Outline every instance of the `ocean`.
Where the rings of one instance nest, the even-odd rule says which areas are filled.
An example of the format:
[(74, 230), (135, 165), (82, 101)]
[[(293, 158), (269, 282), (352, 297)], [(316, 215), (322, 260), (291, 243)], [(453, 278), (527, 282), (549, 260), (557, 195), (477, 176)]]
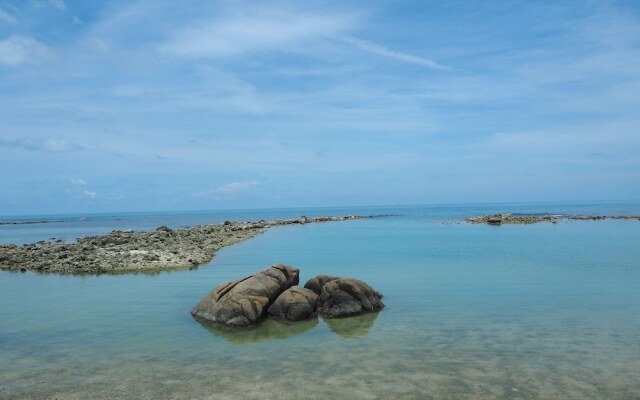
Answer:
[[(232, 220), (250, 220), (358, 214), (383, 214), (383, 218), (274, 227), (254, 238), (219, 251), (211, 262), (194, 270), (111, 276), (66, 276), (0, 272), (0, 398), (5, 399), (390, 399), (640, 399), (640, 220), (568, 221), (552, 224), (490, 226), (461, 223), (462, 217), (497, 212), (540, 214), (640, 215), (640, 202), (605, 202), (601, 203), (553, 203), (319, 208), (79, 215), (5, 216), (1, 220), (61, 220), (52, 224), (0, 225), (0, 243), (29, 243), (54, 238), (70, 241), (79, 236), (106, 233), (114, 229), (150, 230), (162, 225), (174, 228)], [(317, 319), (291, 324), (268, 320), (252, 330), (231, 330), (199, 324), (189, 313), (192, 307), (220, 282), (238, 279), (274, 263), (284, 263), (301, 269), (301, 284), (320, 273), (360, 278), (384, 294), (385, 309), (377, 313), (336, 320)]]

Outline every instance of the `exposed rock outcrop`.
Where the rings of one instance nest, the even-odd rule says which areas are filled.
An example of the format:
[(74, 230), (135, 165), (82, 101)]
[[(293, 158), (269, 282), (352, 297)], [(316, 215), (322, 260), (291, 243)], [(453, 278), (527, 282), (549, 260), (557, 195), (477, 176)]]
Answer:
[(269, 308), (268, 313), (273, 316), (291, 321), (298, 321), (309, 318), (315, 314), (318, 295), (311, 290), (297, 286), (292, 286), (281, 294)]
[(14, 244), (0, 245), (0, 269), (14, 271), (35, 271), (45, 273), (76, 274), (116, 274), (136, 272), (156, 272), (166, 270), (193, 268), (210, 261), (218, 249), (249, 239), (273, 226), (352, 220), (373, 217), (349, 215), (334, 217), (305, 217), (272, 221), (238, 222), (226, 221), (222, 223), (179, 229), (162, 226), (151, 232), (134, 232), (130, 230), (115, 230), (106, 235), (90, 236), (79, 239), (74, 243), (42, 241), (37, 243), (18, 246)]
[(268, 308), (278, 297), (283, 292), (293, 285), (297, 285), (299, 280), (299, 269), (280, 264), (276, 264), (245, 278), (236, 281), (222, 283), (199, 302), (192, 311), (192, 315), (196, 318), (225, 325), (242, 327), (254, 325), (264, 317)]
[(612, 220), (640, 220), (640, 216), (628, 215), (617, 215), (613, 216), (595, 215), (561, 215), (557, 214), (551, 215), (529, 215), (519, 214), (503, 213), (501, 214), (492, 214), (474, 217), (465, 218), (465, 221), (474, 224), (487, 224), (492, 225), (515, 224), (529, 224), (545, 222), (557, 223), (561, 220), (565, 220), (569, 221), (573, 220), (584, 221), (591, 221), (611, 219)]
[(558, 216), (546, 215), (539, 216), (523, 215), (514, 215), (510, 213), (505, 213), (503, 214), (494, 214), (475, 217), (470, 217), (465, 219), (468, 223), (478, 224), (482, 223), (491, 225), (514, 224), (529, 224), (543, 222), (558, 223)]
[(317, 312), (323, 316), (331, 318), (355, 315), (382, 309), (384, 305), (381, 300), (383, 296), (378, 292), (362, 281), (350, 278), (338, 278), (340, 279), (330, 280), (323, 285), (318, 301), (318, 305)]
[(327, 275), (319, 275), (309, 280), (305, 283), (304, 287), (311, 290), (318, 295), (320, 295), (323, 286), (329, 281), (339, 279), (339, 277)]
[[(305, 288), (297, 286), (299, 279), (299, 270), (294, 267), (276, 264), (240, 280), (220, 284), (200, 301), (191, 312), (194, 317), (202, 323), (211, 322), (219, 326), (236, 327), (252, 327), (268, 315), (278, 319), (292, 322), (305, 320), (314, 317), (318, 314), (328, 318), (351, 316), (379, 310), (384, 307), (381, 294), (362, 281), (350, 278), (342, 278), (326, 275), (320, 275), (308, 281)], [(318, 290), (319, 295), (311, 289)]]

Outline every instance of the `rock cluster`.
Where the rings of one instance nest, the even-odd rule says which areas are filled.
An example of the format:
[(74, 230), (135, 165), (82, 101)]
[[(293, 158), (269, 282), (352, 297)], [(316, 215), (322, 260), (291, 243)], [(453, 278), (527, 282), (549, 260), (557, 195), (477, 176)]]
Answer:
[(243, 222), (234, 222), (226, 221), (220, 224), (213, 224), (181, 229), (171, 229), (163, 225), (152, 232), (137, 232), (116, 230), (106, 235), (92, 236), (81, 238), (74, 243), (43, 241), (33, 244), (18, 246), (14, 244), (0, 245), (0, 269), (14, 271), (35, 271), (45, 273), (76, 274), (91, 274), (145, 272), (153, 272), (176, 269), (191, 268), (210, 261), (219, 249), (251, 238), (273, 226), (349, 220), (374, 217), (349, 215), (334, 217), (304, 217), (271, 221)]
[(629, 220), (636, 219), (640, 220), (640, 216), (626, 215), (608, 216), (596, 215), (598, 216), (586, 215), (516, 215), (509, 213), (504, 213), (502, 214), (492, 214), (474, 217), (465, 218), (465, 221), (474, 224), (487, 224), (491, 225), (514, 224), (530, 224), (544, 222), (558, 223), (561, 220), (604, 220), (608, 219), (619, 220)]
[(558, 217), (550, 215), (537, 216), (525, 215), (514, 215), (510, 213), (505, 213), (503, 214), (494, 214), (475, 217), (470, 217), (465, 219), (467, 222), (475, 224), (483, 223), (492, 225), (511, 224), (529, 224), (541, 222), (547, 222), (558, 223)]
[(313, 278), (306, 283), (304, 288), (299, 287), (299, 270), (293, 267), (277, 264), (266, 268), (252, 275), (236, 281), (222, 283), (202, 299), (191, 312), (196, 319), (227, 326), (240, 327), (253, 326), (268, 315), (288, 321), (299, 321), (308, 319), (318, 314), (328, 318), (333, 318), (356, 315), (381, 310), (384, 306), (381, 300), (382, 294), (361, 281), (355, 279), (334, 277), (323, 275)]

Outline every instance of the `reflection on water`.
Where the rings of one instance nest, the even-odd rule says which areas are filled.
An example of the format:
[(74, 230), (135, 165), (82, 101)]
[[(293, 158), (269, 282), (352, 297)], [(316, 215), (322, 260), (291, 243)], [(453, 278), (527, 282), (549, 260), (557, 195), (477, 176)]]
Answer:
[[(308, 320), (293, 322), (269, 318), (254, 327), (246, 328), (238, 328), (228, 327), (196, 319), (203, 327), (216, 336), (221, 337), (230, 343), (236, 345), (240, 345), (267, 342), (275, 340), (279, 340), (304, 333), (317, 327), (319, 321), (317, 317)], [(367, 334), (373, 325), (380, 311), (361, 315), (343, 318), (323, 319), (330, 329), (340, 336), (348, 338), (354, 338), (363, 336)]]
[(265, 342), (284, 339), (288, 337), (301, 334), (314, 328), (318, 325), (318, 318), (313, 318), (308, 320), (296, 322), (289, 322), (272, 319), (267, 319), (255, 327), (249, 328), (235, 328), (222, 326), (201, 321), (199, 321), (202, 326), (215, 335), (223, 338), (232, 344), (239, 345)]
[(341, 336), (351, 338), (360, 337), (367, 334), (377, 318), (380, 311), (350, 317), (342, 318), (325, 318), (324, 321), (332, 331)]

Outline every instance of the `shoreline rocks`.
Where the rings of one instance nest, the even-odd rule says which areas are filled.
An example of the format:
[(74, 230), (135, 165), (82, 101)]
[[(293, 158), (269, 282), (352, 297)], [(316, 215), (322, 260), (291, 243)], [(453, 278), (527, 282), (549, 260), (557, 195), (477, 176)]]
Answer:
[(464, 218), (466, 222), (473, 224), (504, 225), (502, 224), (531, 224), (544, 222), (548, 222), (556, 224), (562, 220), (572, 220), (587, 221), (604, 220), (608, 219), (615, 220), (640, 220), (640, 216), (627, 215), (609, 216), (574, 215), (533, 215), (519, 214), (503, 213), (501, 214), (491, 214), (480, 216)]
[(223, 223), (197, 226), (192, 228), (174, 229), (162, 226), (151, 232), (134, 232), (130, 230), (115, 230), (106, 235), (90, 236), (77, 239), (75, 243), (41, 241), (37, 243), (20, 245), (10, 244), (0, 245), (0, 269), (8, 271), (34, 271), (42, 273), (75, 274), (111, 274), (134, 273), (154, 273), (162, 271), (193, 268), (210, 261), (219, 249), (250, 239), (272, 227), (277, 226), (374, 218), (379, 216), (367, 216), (349, 215), (330, 217), (304, 217), (271, 221), (239, 222), (226, 221)]
[[(344, 278), (321, 275), (308, 281), (304, 288), (297, 286), (299, 279), (299, 269), (281, 264), (275, 264), (240, 280), (221, 283), (202, 299), (191, 311), (192, 317), (201, 322), (209, 322), (226, 327), (253, 327), (268, 316), (291, 322), (307, 320), (321, 314), (324, 318), (337, 318), (363, 314), (381, 310), (384, 306), (381, 300), (382, 294), (362, 281), (351, 278)], [(321, 294), (318, 294), (307, 286), (316, 288)]]
[(0, 225), (25, 225), (38, 224), (57, 223), (61, 223), (65, 221), (61, 220), (35, 220), (33, 221), (0, 221)]

